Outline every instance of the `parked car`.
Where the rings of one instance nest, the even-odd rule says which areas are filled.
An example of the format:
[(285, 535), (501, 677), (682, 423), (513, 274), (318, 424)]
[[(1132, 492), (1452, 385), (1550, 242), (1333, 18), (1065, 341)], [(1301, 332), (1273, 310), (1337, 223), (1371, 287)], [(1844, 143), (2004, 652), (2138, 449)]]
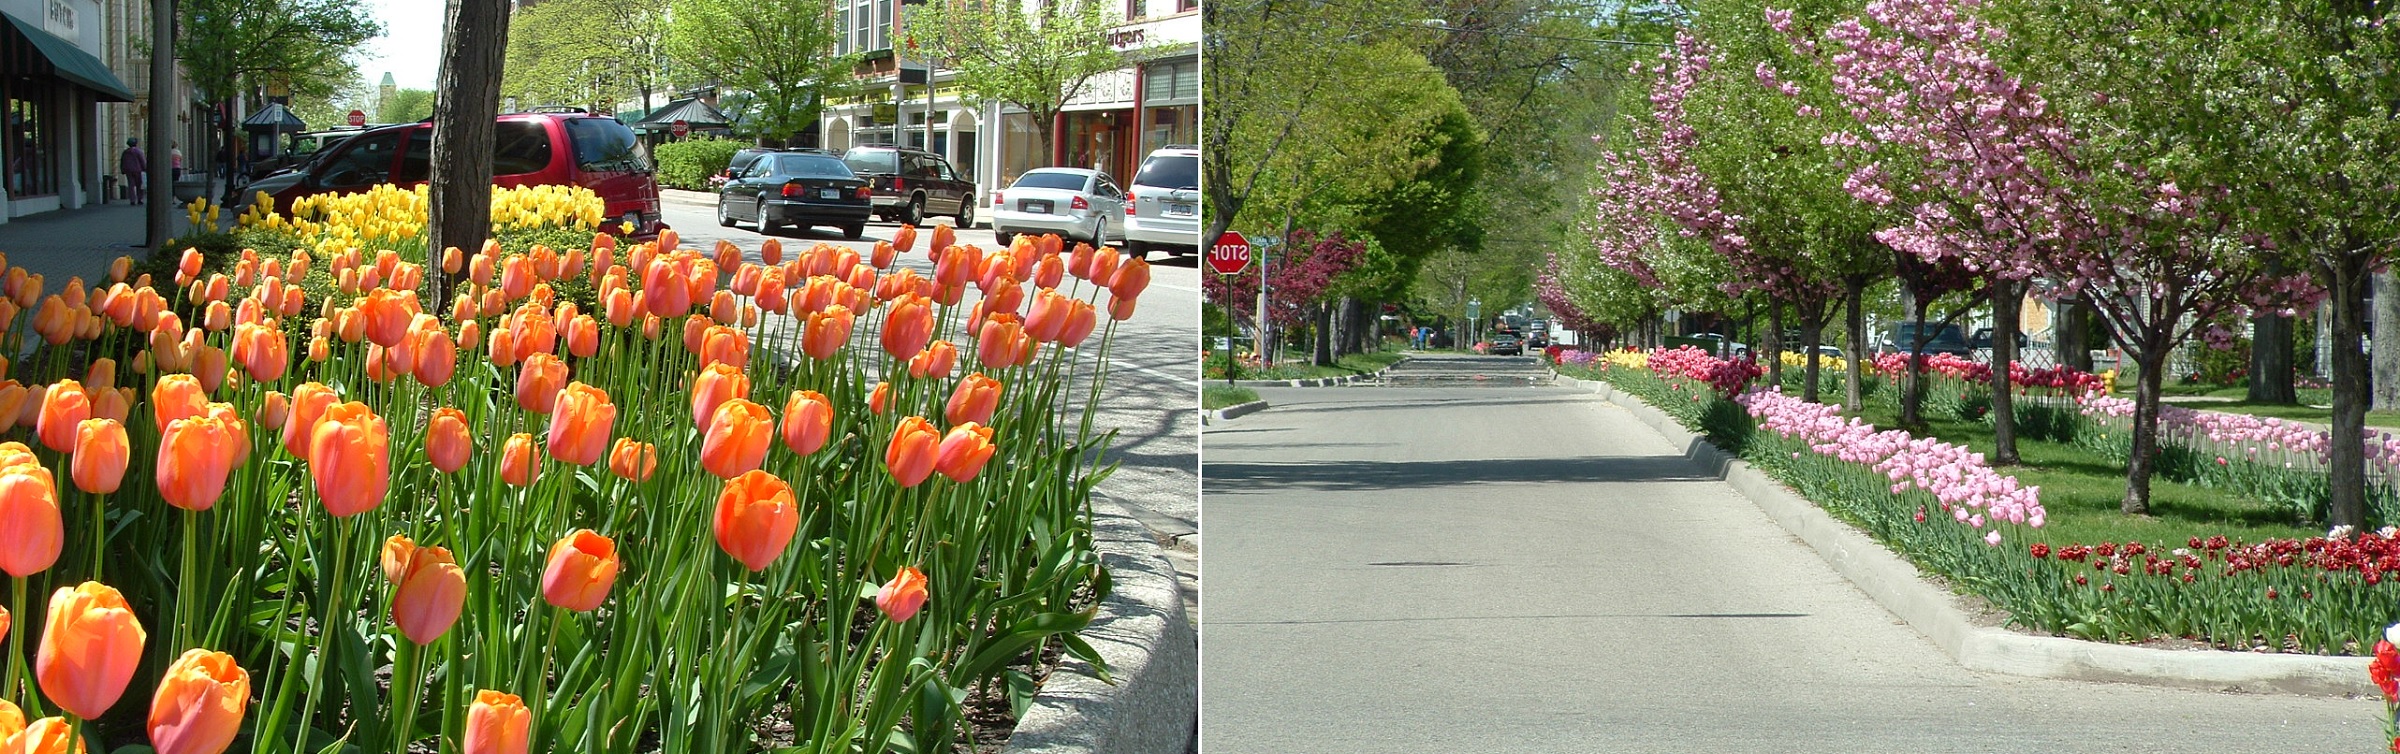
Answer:
[(1945, 354), (1966, 357), (1971, 355), (1972, 350), (1968, 345), (1961, 328), (1954, 324), (1924, 323), (1924, 330), (1920, 331), (1916, 322), (1902, 322), (1892, 326), (1887, 338), (1877, 346), (1880, 353), (1908, 353), (1919, 338), (1919, 333), (1924, 332), (1926, 341), (1921, 352), (1926, 355)]
[(1503, 332), (1494, 334), (1490, 340), (1489, 355), (1523, 355), (1524, 350), (1521, 342), (1515, 334)]
[(1129, 200), (1124, 203), (1124, 233), (1127, 253), (1144, 258), (1153, 249), (1197, 255), (1199, 241), (1199, 149), (1189, 145), (1170, 145), (1148, 154), (1132, 182)]
[[(606, 230), (621, 233), (621, 223), (633, 225), (632, 237), (648, 239), (665, 227), (660, 213), (659, 192), (652, 167), (636, 148), (636, 135), (616, 118), (577, 110), (503, 114), (496, 125), (493, 158), (493, 185), (508, 188), (532, 185), (576, 185), (591, 189), (605, 201)], [(290, 210), (293, 201), (306, 195), (362, 193), (380, 184), (417, 185), (429, 180), (431, 163), (432, 123), (422, 122), (373, 128), (348, 137), (302, 168), (252, 182), (245, 198), (264, 191), (279, 212)]]
[(992, 193), (992, 226), (998, 244), (1008, 245), (1016, 234), (1054, 233), (1068, 239), (1102, 246), (1109, 240), (1123, 240), (1125, 227), (1121, 209), (1127, 202), (1126, 195), (1106, 174), (1089, 169), (1052, 167), (1032, 169), (1022, 174), (1006, 189)]
[[(1977, 329), (1969, 339), (1968, 344), (1971, 349), (1978, 350), (1994, 348), (1994, 328), (1984, 327)], [(2027, 337), (2021, 330), (2017, 335), (2017, 346), (2021, 349), (2026, 346)]]
[(717, 204), (717, 219), (721, 226), (732, 227), (740, 220), (755, 222), (761, 233), (771, 233), (777, 226), (789, 224), (802, 229), (815, 225), (838, 227), (848, 239), (860, 239), (871, 211), (870, 190), (843, 160), (823, 153), (767, 153), (751, 160), (722, 187)]
[(826, 155), (840, 157), (837, 153), (827, 150), (814, 148), (759, 147), (741, 148), (729, 160), (728, 167), (719, 175), (729, 181), (736, 175), (742, 173), (754, 162), (765, 155), (784, 153), (802, 153)]
[(939, 155), (921, 150), (882, 145), (851, 147), (842, 157), (859, 177), (867, 181), (871, 190), (875, 217), (921, 226), (927, 215), (952, 215), (960, 228), (974, 227), (976, 206), (979, 201), (975, 184), (960, 177), (948, 161)]

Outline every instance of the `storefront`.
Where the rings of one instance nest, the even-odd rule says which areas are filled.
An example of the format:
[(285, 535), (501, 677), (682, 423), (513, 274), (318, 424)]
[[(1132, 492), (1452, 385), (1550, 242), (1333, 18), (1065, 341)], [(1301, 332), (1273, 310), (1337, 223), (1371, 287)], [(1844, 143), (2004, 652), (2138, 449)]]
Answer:
[[(53, 0), (38, 4), (19, 2), (0, 4), (6, 23), (0, 23), (0, 107), (5, 109), (5, 134), (0, 136), (0, 188), (5, 194), (5, 218), (83, 205), (101, 200), (103, 175), (114, 173), (117, 151), (97, 142), (99, 102), (131, 102), (133, 95), (92, 51), (101, 48), (95, 3)], [(40, 10), (39, 21), (28, 20), (22, 13)]]
[(1141, 113), (1137, 103), (1138, 69), (1127, 67), (1097, 75), (1086, 81), (1083, 89), (1062, 108), (1060, 143), (1063, 148), (1059, 164), (1101, 170), (1122, 182), (1129, 179), (1142, 157)]

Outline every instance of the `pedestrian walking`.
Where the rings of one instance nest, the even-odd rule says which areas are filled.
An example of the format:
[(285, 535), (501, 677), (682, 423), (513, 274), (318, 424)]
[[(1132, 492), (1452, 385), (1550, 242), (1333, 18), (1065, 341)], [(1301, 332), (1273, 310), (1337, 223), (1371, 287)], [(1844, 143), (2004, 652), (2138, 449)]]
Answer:
[(179, 181), (184, 170), (184, 157), (181, 151), (179, 142), (171, 142), (171, 179)]
[(131, 203), (138, 205), (145, 203), (145, 184), (144, 180), (147, 168), (147, 156), (140, 147), (138, 138), (127, 138), (126, 148), (120, 155), (120, 171), (125, 177)]

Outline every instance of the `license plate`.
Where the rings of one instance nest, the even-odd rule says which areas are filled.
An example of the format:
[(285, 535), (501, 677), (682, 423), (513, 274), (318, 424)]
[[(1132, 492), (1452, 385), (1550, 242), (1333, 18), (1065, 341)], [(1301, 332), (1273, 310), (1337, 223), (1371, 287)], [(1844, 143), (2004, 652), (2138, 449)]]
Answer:
[(1188, 203), (1170, 203), (1166, 205), (1165, 214), (1176, 216), (1191, 216), (1195, 214), (1195, 205)]
[(841, 195), (840, 189), (836, 188), (826, 188), (821, 190), (820, 196), (824, 199), (839, 199)]
[(1048, 214), (1052, 212), (1053, 207), (1053, 203), (1048, 201), (1028, 201), (1021, 202), (1021, 210), (1029, 213)]

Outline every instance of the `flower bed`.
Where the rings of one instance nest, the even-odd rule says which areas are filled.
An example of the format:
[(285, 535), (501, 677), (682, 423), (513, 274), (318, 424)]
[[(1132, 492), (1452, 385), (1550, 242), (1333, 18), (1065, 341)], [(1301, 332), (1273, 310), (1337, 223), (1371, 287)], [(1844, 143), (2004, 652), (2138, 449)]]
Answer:
[[(172, 752), (300, 749), (524, 751), (948, 750), (968, 729), (966, 706), (1033, 693), (1024, 662), (1049, 648), (1100, 663), (1076, 632), (1110, 584), (1091, 551), (1087, 502), (1107, 438), (1090, 427), (1114, 321), (1129, 317), (1149, 277), (1146, 263), (1030, 235), (999, 251), (952, 244), (945, 226), (918, 252), (913, 227), (868, 254), (823, 244), (789, 255), (771, 238), (754, 263), (728, 244), (709, 254), (678, 248), (673, 234), (629, 248), (593, 231), (598, 202), (587, 193), (500, 192), (494, 225), (589, 239), (578, 246), (424, 254), (410, 192), (386, 188), (312, 209), (314, 220), (257, 216), (245, 227), (290, 241), (290, 253), (180, 254), (169, 283), (117, 261), (106, 284), (44, 293), (45, 281), (11, 269), (0, 280), (6, 346), (43, 338), (37, 357), (1, 366), (0, 567), (11, 575), (0, 729), (16, 706), (44, 732), (80, 726), (103, 751), (144, 742)], [(455, 279), (454, 299), (421, 306), (436, 270)], [(893, 265), (899, 254), (931, 253), (931, 277)], [(563, 294), (572, 286), (592, 292), (588, 310)], [(26, 611), (49, 594), (47, 622)]]
[[(1858, 526), (1919, 566), (2003, 610), (2014, 626), (2055, 634), (2128, 643), (2179, 637), (2227, 648), (2341, 654), (2361, 654), (2400, 613), (2391, 580), (2400, 579), (2400, 531), (2391, 530), (2248, 543), (2217, 536), (2172, 543), (2110, 542), (2058, 544), (2032, 535), (2045, 516), (2037, 488), (2020, 486), (1961, 447), (1843, 418), (1836, 409), (1767, 390), (1726, 399), (1698, 379), (1650, 370), (1658, 354), (1605, 355), (1590, 373), (1648, 402), (1767, 472), (1834, 515)], [(1687, 373), (1699, 369), (1684, 356), (1677, 369)]]

